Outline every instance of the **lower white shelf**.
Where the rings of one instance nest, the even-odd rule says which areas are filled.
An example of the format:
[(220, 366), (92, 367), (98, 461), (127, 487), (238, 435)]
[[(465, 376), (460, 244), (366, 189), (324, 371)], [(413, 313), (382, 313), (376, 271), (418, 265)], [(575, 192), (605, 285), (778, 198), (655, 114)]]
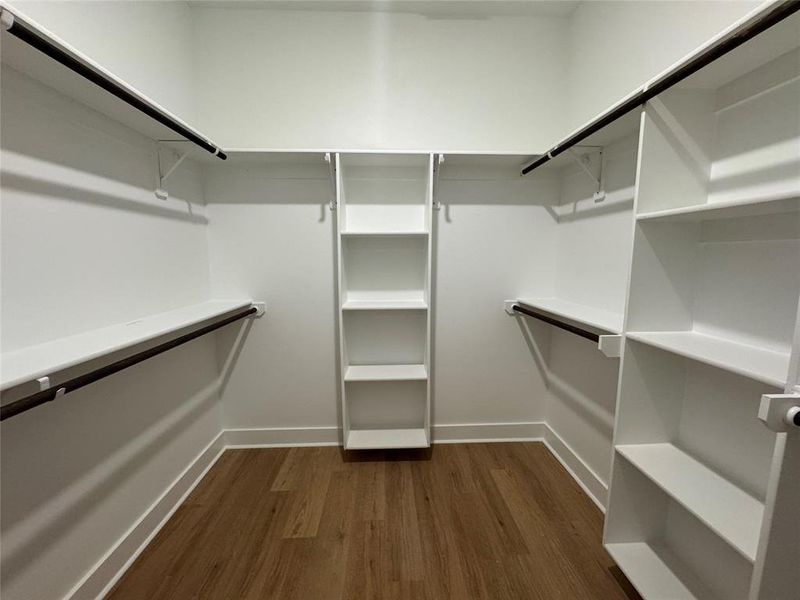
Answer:
[(349, 366), (345, 373), (345, 381), (351, 382), (362, 381), (392, 381), (415, 380), (427, 380), (427, 371), (424, 364), (396, 364), (394, 365), (357, 365)]
[(427, 309), (427, 303), (423, 300), (348, 300), (342, 304), (342, 310), (423, 310)]
[(761, 502), (675, 446), (668, 443), (618, 445), (615, 450), (674, 499), (697, 517), (749, 561), (755, 561), (764, 509)]
[(606, 544), (606, 549), (634, 586), (643, 597), (648, 599), (691, 600), (716, 600), (716, 598), (696, 576), (669, 551), (662, 547), (641, 542), (634, 543), (614, 543)]
[(424, 428), (409, 428), (405, 429), (370, 429), (350, 430), (346, 442), (346, 449), (366, 449), (423, 448), (428, 447), (429, 443)]
[(785, 386), (789, 365), (789, 354), (749, 345), (692, 331), (663, 331), (659, 332), (628, 332), (628, 338), (735, 373), (781, 388)]

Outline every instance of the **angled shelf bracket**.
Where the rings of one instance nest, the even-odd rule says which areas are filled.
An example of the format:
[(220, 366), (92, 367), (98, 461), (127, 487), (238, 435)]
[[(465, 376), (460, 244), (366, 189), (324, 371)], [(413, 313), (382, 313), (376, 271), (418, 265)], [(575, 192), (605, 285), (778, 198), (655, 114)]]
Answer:
[(600, 202), (604, 200), (606, 196), (605, 187), (605, 154), (603, 146), (580, 146), (576, 145), (575, 148), (591, 148), (598, 153), (599, 161), (599, 174), (595, 176), (590, 167), (590, 154), (579, 154), (570, 147), (567, 151), (575, 163), (589, 178), (596, 185), (596, 190), (593, 194), (592, 198), (595, 203)]
[(434, 156), (433, 167), (433, 210), (440, 210), (442, 206), (438, 199), (439, 181), (439, 177), (442, 163), (444, 162), (444, 154), (438, 154)]
[[(167, 180), (193, 151), (194, 147), (189, 149), (184, 152), (178, 152), (172, 149), (173, 159), (172, 165), (167, 168), (162, 164), (162, 149), (163, 147), (161, 142), (167, 140), (161, 140), (157, 143), (156, 154), (156, 160), (157, 176), (158, 180), (155, 192), (155, 196), (162, 200), (168, 200), (169, 194), (165, 187), (165, 184)], [(169, 140), (172, 142), (184, 141), (182, 140)]]
[(333, 195), (329, 205), (330, 211), (335, 211), (337, 207), (337, 197), (336, 174), (336, 162), (334, 157), (331, 152), (325, 152), (325, 160), (328, 164), (329, 170), (329, 177), (331, 182)]

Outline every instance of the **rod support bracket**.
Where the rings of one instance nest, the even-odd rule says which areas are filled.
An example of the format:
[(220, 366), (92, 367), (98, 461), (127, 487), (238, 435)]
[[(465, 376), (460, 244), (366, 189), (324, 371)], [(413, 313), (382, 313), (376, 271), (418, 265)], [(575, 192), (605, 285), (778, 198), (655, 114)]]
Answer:
[(612, 335), (599, 335), (598, 348), (607, 358), (618, 358), (621, 356), (622, 340), (622, 336), (614, 334)]
[(329, 208), (333, 213), (337, 208), (337, 182), (336, 164), (331, 152), (326, 152), (324, 156), (325, 161), (328, 163), (329, 175), (333, 190), (332, 198), (329, 204)]
[(3, 31), (7, 31), (13, 27), (15, 20), (14, 16), (9, 10), (4, 8), (0, 8), (0, 27)]
[(757, 417), (770, 429), (776, 432), (788, 432), (794, 430), (800, 430), (800, 393), (792, 393), (788, 394), (766, 394), (762, 395)]
[(165, 172), (162, 166), (161, 153), (163, 145), (159, 140), (156, 150), (156, 166), (158, 183), (154, 193), (157, 198), (161, 200), (167, 200), (169, 197), (169, 192), (165, 189), (165, 184), (167, 180), (193, 151), (193, 147), (182, 153), (172, 149), (175, 159), (171, 166)]
[(263, 316), (266, 312), (266, 302), (262, 301), (255, 301), (257, 302), (252, 302), (252, 306), (256, 308), (257, 312), (253, 315), (255, 318), (259, 318)]
[(575, 148), (590, 148), (599, 155), (599, 174), (595, 175), (592, 171), (591, 166), (591, 160), (588, 154), (579, 154), (571, 148), (566, 149), (576, 164), (589, 178), (595, 184), (596, 189), (592, 196), (593, 202), (598, 203), (606, 199), (605, 184), (605, 174), (606, 168), (605, 148), (601, 146), (580, 146), (576, 145)]
[(512, 309), (517, 304), (517, 300), (504, 300), (504, 309), (507, 314), (513, 316), (518, 316), (518, 313)]
[(439, 211), (442, 207), (441, 203), (438, 199), (440, 169), (445, 159), (445, 155), (440, 153), (434, 157), (433, 168), (432, 202), (432, 209)]

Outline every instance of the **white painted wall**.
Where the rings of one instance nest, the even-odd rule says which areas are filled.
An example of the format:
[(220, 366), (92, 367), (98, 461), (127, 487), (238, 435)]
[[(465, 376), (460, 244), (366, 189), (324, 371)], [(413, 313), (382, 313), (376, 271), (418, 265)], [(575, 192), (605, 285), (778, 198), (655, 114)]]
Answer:
[(165, 108), (192, 124), (196, 121), (196, 92), (194, 80), (194, 45), (192, 12), (184, 1), (98, 1), (76, 0), (63, 1), (33, 0), (10, 0), (8, 4), (36, 21), (62, 39), (121, 78)]
[(569, 28), (567, 101), (568, 113), (564, 126), (568, 131), (576, 128), (695, 49), (709, 39), (761, 4), (760, 0), (672, 0), (668, 1), (650, 0), (604, 0), (582, 2), (571, 16)]
[(410, 13), (196, 9), (195, 50), (197, 58), (198, 125), (223, 146), (240, 147), (369, 149), (480, 150), (529, 152), (549, 145), (564, 129), (561, 106), (564, 98), (567, 19), (524, 16), (473, 17), (443, 16), (432, 18)]
[[(4, 351), (205, 300), (209, 292), (206, 222), (199, 169), (188, 164), (170, 182), (171, 199), (163, 203), (154, 197), (153, 144), (137, 134), (3, 66), (0, 105), (0, 183), (3, 189), (0, 210), (0, 315), (0, 345)], [(216, 350), (213, 339), (202, 339), (70, 394), (62, 400), (1, 423), (1, 595), (5, 599), (62, 598), (122, 536), (220, 430)]]

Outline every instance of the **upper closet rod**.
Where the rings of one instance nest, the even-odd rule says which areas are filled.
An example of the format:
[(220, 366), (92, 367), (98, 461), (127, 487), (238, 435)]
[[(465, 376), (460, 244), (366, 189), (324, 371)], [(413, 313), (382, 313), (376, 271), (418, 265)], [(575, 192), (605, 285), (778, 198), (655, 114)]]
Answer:
[(227, 156), (223, 151), (160, 110), (138, 97), (105, 74), (98, 71), (42, 35), (6, 8), (0, 8), (0, 19), (3, 29), (106, 91), (212, 154), (223, 160), (227, 160)]
[(519, 306), (517, 303), (510, 307), (512, 310), (542, 321), (559, 328), (584, 338), (599, 343), (600, 335), (595, 333), (552, 318), (548, 316), (533, 310)]
[(601, 115), (581, 129), (556, 145), (537, 159), (523, 168), (520, 175), (527, 174), (648, 101), (764, 31), (800, 10), (800, 0), (785, 0), (784, 1), (709, 47), (687, 62), (636, 92), (628, 99)]
[(153, 347), (71, 379), (65, 382), (40, 391), (0, 407), (0, 421), (7, 419), (46, 403), (75, 390), (108, 376), (209, 333), (224, 326), (259, 312), (258, 306), (251, 306), (229, 317)]

